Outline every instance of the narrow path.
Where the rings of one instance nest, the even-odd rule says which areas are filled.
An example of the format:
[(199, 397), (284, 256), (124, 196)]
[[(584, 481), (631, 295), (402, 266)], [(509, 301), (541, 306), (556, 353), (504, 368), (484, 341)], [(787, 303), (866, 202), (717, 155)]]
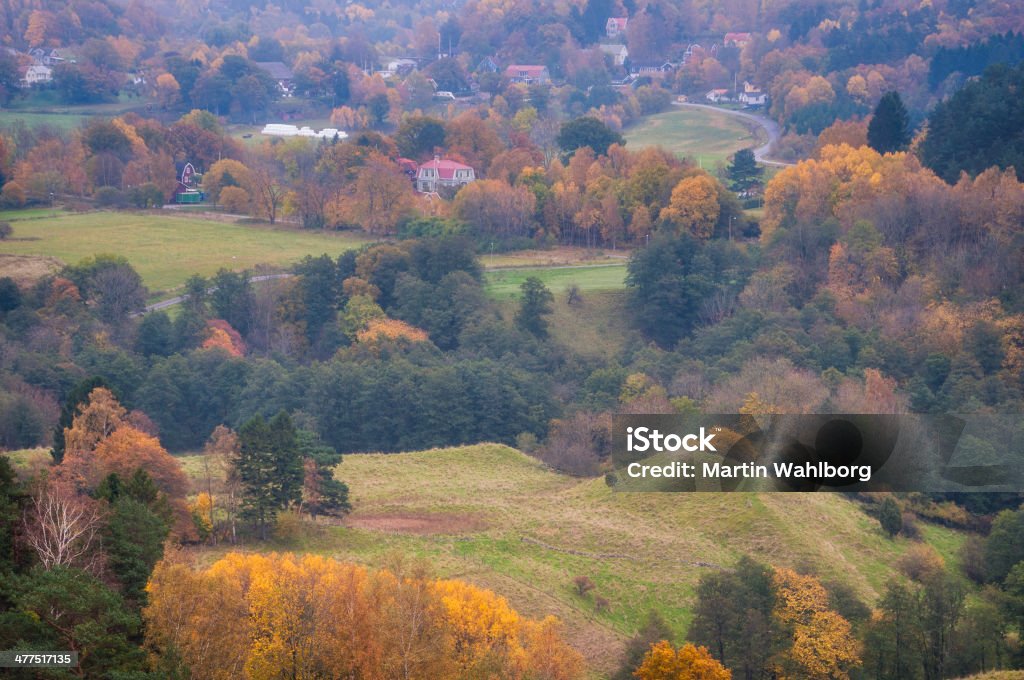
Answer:
[(606, 267), (622, 267), (627, 263), (628, 257), (622, 255), (623, 262), (604, 263), (563, 265), (531, 265), (527, 264), (514, 266), (484, 267), (484, 273), (493, 272), (518, 271), (537, 269), (552, 270), (575, 269), (608, 268)]
[(766, 158), (780, 137), (780, 127), (775, 121), (761, 115), (704, 104), (675, 102), (675, 106), (704, 109), (718, 112), (752, 122), (764, 129), (768, 137), (768, 142), (754, 149), (755, 160), (763, 164), (781, 167), (796, 165), (793, 163), (775, 160), (770, 160)]
[[(185, 295), (180, 295), (145, 306), (143, 313), (147, 313), (168, 308), (181, 303), (189, 296)], [(249, 282), (256, 282), (280, 279), (288, 278), (293, 276), (293, 274), (287, 273), (279, 273), (281, 274), (258, 275), (249, 278)], [(215, 292), (216, 288), (208, 288), (207, 293)]]

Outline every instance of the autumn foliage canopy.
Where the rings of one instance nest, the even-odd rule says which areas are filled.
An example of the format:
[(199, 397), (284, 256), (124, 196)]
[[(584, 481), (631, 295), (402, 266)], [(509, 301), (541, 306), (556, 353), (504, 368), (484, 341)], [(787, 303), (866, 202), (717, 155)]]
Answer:
[(291, 677), (356, 677), (377, 680), (400, 678), (439, 680), (471, 677), (569, 679), (583, 677), (583, 658), (560, 638), (560, 623), (551, 616), (539, 622), (523, 618), (496, 594), (459, 581), (430, 579), (420, 575), (370, 571), (360, 566), (311, 555), (230, 553), (206, 569), (197, 571), (182, 562), (167, 560), (157, 565), (148, 587), (149, 605), (143, 612), (149, 645), (159, 653), (179, 653), (195, 678), (216, 679)]

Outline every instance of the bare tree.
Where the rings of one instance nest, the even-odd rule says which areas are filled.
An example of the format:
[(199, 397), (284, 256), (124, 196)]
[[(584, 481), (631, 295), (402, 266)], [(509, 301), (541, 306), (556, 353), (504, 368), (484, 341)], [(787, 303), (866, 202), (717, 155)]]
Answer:
[(260, 216), (265, 218), (273, 225), (276, 221), (278, 213), (288, 192), (287, 188), (282, 182), (276, 168), (268, 161), (253, 164), (250, 168), (250, 193)]
[(95, 571), (100, 566), (99, 553), (96, 549), (102, 518), (99, 503), (78, 494), (68, 485), (51, 482), (41, 486), (32, 497), (24, 517), (25, 535), (30, 546), (35, 550), (44, 568), (49, 569), (59, 566), (74, 566)]
[(240, 453), (240, 444), (237, 434), (221, 424), (213, 432), (205, 447), (203, 461), (207, 490), (211, 500), (211, 520), (213, 516), (213, 506), (214, 498), (212, 480), (215, 473), (220, 472), (223, 492), (221, 503), (226, 513), (230, 531), (230, 540), (233, 545), (237, 541), (236, 526), (237, 508), (241, 485), (237, 464)]
[(140, 276), (128, 263), (106, 268), (97, 273), (91, 282), (100, 315), (108, 323), (119, 324), (128, 319), (131, 313), (140, 311), (144, 308), (148, 291), (144, 285)]
[(541, 149), (544, 155), (545, 166), (550, 165), (551, 161), (557, 157), (559, 150), (556, 139), (561, 125), (555, 116), (542, 116), (530, 129), (529, 135), (531, 140)]

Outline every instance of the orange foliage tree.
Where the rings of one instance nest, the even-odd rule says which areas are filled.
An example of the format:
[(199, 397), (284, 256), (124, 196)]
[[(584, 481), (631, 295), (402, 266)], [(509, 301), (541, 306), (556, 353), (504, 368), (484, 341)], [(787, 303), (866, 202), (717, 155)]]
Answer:
[(235, 357), (245, 356), (246, 348), (245, 343), (241, 336), (228, 322), (221, 319), (207, 320), (207, 336), (202, 345), (202, 349), (220, 349)]
[(165, 450), (157, 439), (129, 426), (124, 426), (119, 428), (99, 443), (95, 451), (95, 466), (94, 471), (97, 483), (108, 474), (115, 473), (124, 479), (129, 479), (139, 467), (146, 471), (158, 488), (172, 498), (183, 498), (188, 488), (188, 481), (178, 461)]
[(90, 392), (87, 402), (78, 406), (78, 413), (72, 421), (72, 427), (64, 429), (65, 445), (68, 454), (93, 452), (98, 444), (126, 422), (127, 411), (120, 404), (109, 389), (98, 387)]
[(357, 332), (357, 338), (360, 343), (371, 343), (383, 340), (404, 340), (412, 343), (419, 342), (425, 342), (429, 339), (426, 332), (409, 324), (399, 320), (387, 318), (376, 318), (369, 321), (365, 329)]
[(661, 219), (673, 225), (678, 232), (685, 232), (702, 239), (709, 239), (713, 234), (715, 225), (718, 219), (720, 210), (715, 180), (705, 173), (681, 180), (673, 190), (669, 205), (661, 211)]
[(668, 642), (663, 640), (652, 645), (634, 675), (641, 680), (731, 680), (732, 673), (715, 660), (704, 646), (698, 647), (688, 643), (677, 650)]
[[(131, 478), (140, 469), (147, 473), (161, 492), (167, 496), (176, 515), (176, 531), (181, 535), (191, 534), (191, 523), (184, 502), (188, 481), (178, 461), (163, 448), (158, 439), (132, 426), (130, 416), (107, 388), (96, 388), (90, 393), (88, 402), (80, 407), (71, 427), (64, 430), (66, 446), (64, 458), (54, 472), (54, 479), (81, 492), (92, 492), (104, 478), (113, 473), (126, 480)], [(140, 416), (136, 414), (133, 419), (139, 422)]]
[(158, 654), (174, 649), (197, 678), (279, 677), (282, 672), (294, 677), (337, 676), (384, 680), (399, 678), (440, 680), (471, 677), (572, 679), (583, 677), (583, 658), (560, 638), (558, 622), (552, 617), (539, 622), (523, 619), (494, 593), (456, 581), (434, 581), (419, 575), (397, 575), (387, 571), (372, 572), (362, 567), (317, 556), (230, 554), (203, 571), (196, 571), (180, 561), (166, 560), (157, 565), (147, 589), (149, 604), (143, 612), (147, 625), (147, 642)]

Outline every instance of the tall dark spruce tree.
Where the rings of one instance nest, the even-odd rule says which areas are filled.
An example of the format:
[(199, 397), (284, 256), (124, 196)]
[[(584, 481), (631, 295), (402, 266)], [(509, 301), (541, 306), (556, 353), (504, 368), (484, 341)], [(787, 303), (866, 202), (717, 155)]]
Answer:
[(752, 149), (741, 149), (735, 153), (732, 163), (728, 167), (728, 176), (733, 189), (738, 192), (746, 191), (761, 183), (764, 170), (758, 165)]
[(889, 153), (905, 149), (911, 141), (911, 134), (908, 113), (897, 91), (891, 91), (884, 94), (878, 103), (868, 127), (867, 136), (869, 145), (880, 153)]
[(303, 469), (296, 429), (290, 416), (282, 411), (268, 422), (256, 415), (239, 429), (240, 453), (238, 468), (243, 488), (242, 499), (242, 517), (252, 521), (260, 538), (266, 540), (268, 528), (274, 523), (278, 512), (301, 500)]

